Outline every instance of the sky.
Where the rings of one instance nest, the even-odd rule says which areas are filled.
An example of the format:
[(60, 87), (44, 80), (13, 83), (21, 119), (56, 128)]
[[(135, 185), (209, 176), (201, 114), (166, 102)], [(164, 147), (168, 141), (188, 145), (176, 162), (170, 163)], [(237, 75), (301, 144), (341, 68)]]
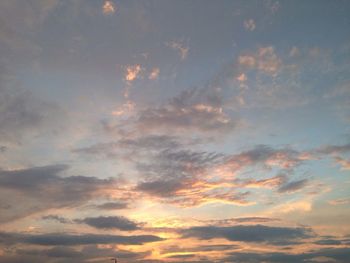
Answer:
[(231, 262), (238, 263), (278, 262), (289, 263), (350, 262), (350, 1), (340, 0), (281, 1), (271, 0), (247, 1), (201, 0), (0, 0), (0, 263), (35, 262), (61, 263), (108, 262), (114, 257), (121, 263)]

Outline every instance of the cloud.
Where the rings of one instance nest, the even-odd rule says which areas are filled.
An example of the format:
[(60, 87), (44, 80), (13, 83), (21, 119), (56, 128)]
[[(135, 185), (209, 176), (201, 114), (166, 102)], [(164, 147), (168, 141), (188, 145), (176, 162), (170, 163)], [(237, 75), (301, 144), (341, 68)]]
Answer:
[(282, 61), (276, 53), (274, 47), (270, 46), (266, 46), (268, 47), (262, 47), (258, 49), (256, 53), (252, 54), (238, 56), (238, 64), (246, 68), (255, 69), (256, 69), (266, 74), (270, 75), (275, 76), (282, 66)]
[(333, 245), (339, 245), (343, 243), (339, 240), (328, 238), (323, 238), (323, 239), (316, 241), (315, 244), (320, 245), (328, 245), (326, 246)]
[[(128, 159), (141, 177), (134, 187), (130, 186), (129, 192), (145, 194), (159, 201), (183, 207), (189, 207), (218, 202), (240, 205), (251, 205), (256, 202), (247, 200), (250, 195), (249, 191), (241, 191), (245, 188), (265, 188), (272, 189), (280, 187), (280, 192), (291, 192), (307, 182), (294, 182), (287, 185), (287, 176), (282, 174), (266, 179), (235, 179), (239, 172), (251, 167), (275, 168), (290, 172), (296, 167), (305, 161), (304, 154), (289, 148), (272, 148), (265, 145), (259, 145), (252, 149), (236, 154), (230, 155), (201, 151), (190, 151), (176, 136), (158, 135), (146, 135), (146, 136), (126, 138), (116, 142), (97, 144), (89, 147), (73, 150), (80, 153), (105, 156), (109, 158), (124, 157)], [(195, 142), (189, 141), (190, 145)]]
[(336, 163), (340, 165), (342, 168), (340, 169), (345, 170), (350, 170), (350, 160), (347, 160), (341, 157), (335, 157), (335, 159)]
[(51, 166), (33, 167), (25, 169), (11, 170), (0, 170), (0, 187), (1, 191), (0, 196), (4, 204), (8, 204), (11, 208), (7, 209), (5, 213), (1, 212), (0, 222), (11, 220), (25, 216), (35, 212), (43, 211), (47, 209), (54, 208), (68, 207), (77, 206), (87, 202), (93, 198), (100, 195), (112, 187), (117, 181), (113, 179), (99, 179), (94, 177), (76, 176), (61, 177), (59, 175), (67, 170), (68, 166), (64, 165), (49, 165)]
[(179, 138), (175, 136), (164, 135), (150, 134), (136, 137), (130, 136), (123, 136), (120, 140), (116, 141), (109, 142), (103, 143), (98, 143), (93, 145), (72, 150), (72, 152), (87, 155), (97, 155), (109, 158), (114, 158), (123, 154), (130, 157), (130, 155), (140, 157), (143, 153), (158, 152), (162, 150), (170, 148), (173, 149), (181, 148), (182, 144), (179, 140)]
[[(126, 66), (125, 71), (124, 79), (126, 82), (126, 86), (123, 92), (124, 97), (127, 99), (129, 98), (130, 88), (131, 90), (132, 85), (131, 85), (133, 81), (140, 77), (140, 76), (142, 69), (140, 64), (136, 64), (134, 65), (130, 65)], [(117, 111), (113, 112), (117, 115), (121, 115), (117, 113), (121, 111), (125, 111), (125, 108), (129, 110), (130, 112), (130, 105), (132, 110), (134, 108), (134, 104), (132, 102), (128, 101), (124, 106), (123, 104), (122, 110)]]
[(279, 242), (294, 241), (307, 238), (313, 237), (314, 233), (308, 228), (296, 227), (273, 227), (261, 225), (238, 225), (234, 226), (221, 227), (213, 226), (209, 226), (193, 227), (180, 231), (184, 238), (193, 237), (200, 239), (207, 240), (219, 238), (223, 238), (232, 241), (250, 242), (265, 243), (269, 243), (278, 245)]
[(287, 148), (276, 149), (263, 145), (259, 145), (252, 149), (247, 151), (232, 155), (225, 155), (213, 153), (201, 152), (193, 152), (181, 149), (172, 148), (175, 150), (165, 149), (158, 154), (150, 154), (147, 161), (141, 162), (136, 166), (140, 174), (146, 178), (138, 182), (135, 191), (145, 193), (151, 196), (155, 197), (161, 201), (185, 207), (197, 206), (202, 204), (219, 202), (240, 205), (250, 205), (256, 203), (246, 199), (251, 194), (247, 191), (243, 192), (241, 190), (245, 188), (279, 188), (279, 192), (292, 192), (305, 186), (308, 181), (304, 180), (287, 183), (288, 178), (283, 173), (274, 177), (263, 179), (234, 179), (238, 173), (244, 170), (258, 165), (269, 168), (276, 168), (286, 171), (291, 171), (306, 160), (300, 152)]
[(100, 205), (95, 205), (94, 207), (101, 210), (114, 210), (125, 209), (129, 208), (129, 204), (126, 202), (105, 202), (107, 203), (98, 204)]
[(327, 145), (314, 150), (315, 153), (321, 155), (331, 155), (336, 163), (341, 166), (342, 171), (343, 170), (349, 170), (350, 168), (350, 160), (349, 160), (341, 156), (350, 152), (350, 144), (345, 144), (343, 145)]
[(131, 236), (113, 235), (86, 234), (79, 235), (55, 233), (43, 234), (32, 235), (26, 234), (21, 234), (0, 232), (0, 243), (10, 244), (13, 243), (20, 243), (36, 245), (47, 246), (72, 246), (79, 245), (102, 244), (112, 244), (135, 245), (141, 245), (146, 243), (153, 242), (162, 241), (163, 239), (157, 236), (151, 235), (135, 235)]
[(126, 67), (125, 79), (127, 82), (131, 82), (138, 78), (141, 71), (141, 66), (140, 64), (136, 64), (134, 65), (130, 65)]
[(138, 184), (136, 189), (140, 191), (142, 191), (152, 195), (163, 197), (170, 197), (174, 195), (177, 191), (182, 189), (186, 186), (181, 181), (175, 180), (161, 181), (163, 180), (156, 180), (158, 181), (142, 182)]
[(160, 69), (156, 67), (154, 68), (153, 68), (148, 77), (150, 80), (154, 80), (158, 79), (160, 71)]
[(194, 152), (180, 149), (176, 150), (166, 149), (150, 157), (148, 162), (140, 163), (136, 166), (141, 175), (145, 176), (145, 180), (141, 180), (137, 185), (135, 190), (143, 192), (155, 197), (159, 198), (165, 202), (176, 204), (182, 206), (194, 206), (209, 202), (223, 201), (242, 204), (248, 203), (243, 198), (249, 193), (236, 193), (231, 189), (224, 189), (231, 185), (218, 182), (211, 182), (206, 180), (208, 173), (212, 167), (219, 163), (223, 156), (215, 153), (199, 152)]
[(213, 220), (208, 220), (204, 221), (207, 225), (224, 226), (231, 226), (238, 223), (248, 224), (267, 223), (280, 221), (281, 220), (277, 218), (263, 217), (256, 216), (252, 216), (250, 217), (241, 217), (225, 219)]
[(292, 47), (289, 53), (290, 58), (291, 57), (295, 57), (300, 55), (300, 51), (297, 47), (293, 46), (295, 47)]
[(330, 200), (327, 202), (332, 205), (342, 205), (349, 204), (350, 202), (350, 198), (342, 198), (338, 199)]
[(75, 222), (78, 223), (83, 223), (98, 229), (118, 229), (124, 231), (131, 231), (139, 229), (139, 224), (136, 223), (124, 217), (120, 216), (102, 216), (98, 217), (89, 217), (82, 219), (76, 219)]
[[(308, 252), (291, 254), (279, 252), (266, 252), (262, 253), (250, 252), (236, 252), (230, 253), (230, 256), (223, 259), (226, 262), (248, 263), (269, 262), (276, 263), (280, 262), (291, 263), (296, 263), (319, 262), (333, 262), (344, 263), (348, 262), (348, 256), (350, 252), (350, 248), (327, 248), (323, 249), (315, 250)], [(322, 258), (322, 261), (318, 261), (318, 259)]]
[(103, 14), (108, 15), (114, 14), (116, 10), (116, 8), (113, 2), (111, 1), (105, 1), (102, 8)]
[(241, 82), (243, 82), (247, 81), (247, 77), (246, 74), (242, 73), (236, 78), (236, 79)]
[(297, 191), (303, 188), (307, 185), (308, 181), (307, 179), (301, 179), (301, 180), (289, 182), (285, 184), (278, 188), (278, 192), (283, 193), (289, 193)]
[(124, 103), (119, 107), (116, 109), (112, 111), (112, 115), (115, 116), (127, 116), (133, 113), (135, 109), (135, 103), (129, 100), (128, 101)]
[(169, 41), (171, 42), (166, 42), (166, 46), (167, 46), (177, 51), (178, 51), (179, 55), (181, 59), (181, 60), (185, 60), (187, 58), (189, 50), (189, 47), (184, 45), (183, 41)]
[(239, 126), (240, 122), (237, 120), (233, 120), (229, 115), (224, 112), (220, 96), (218, 92), (204, 89), (184, 91), (178, 96), (171, 99), (168, 103), (158, 107), (150, 107), (139, 112), (136, 124), (137, 127), (142, 130), (163, 130), (180, 131), (184, 132), (193, 131), (204, 133), (228, 133)]
[(275, 149), (265, 145), (257, 145), (256, 147), (250, 150), (242, 152), (242, 153), (229, 156), (226, 161), (223, 165), (222, 169), (228, 169), (232, 172), (238, 171), (241, 169), (251, 165), (262, 164), (268, 167), (278, 167), (284, 169), (291, 169), (301, 164), (305, 160), (299, 152), (289, 148), (285, 148)]
[(312, 207), (312, 200), (306, 199), (304, 200), (295, 200), (285, 202), (278, 205), (274, 208), (273, 207), (273, 212), (278, 214), (281, 213), (286, 213), (305, 212), (303, 213), (311, 211)]
[(342, 145), (327, 145), (319, 148), (315, 150), (317, 152), (315, 153), (326, 154), (336, 155), (348, 153), (350, 152), (350, 144), (346, 144)]
[(245, 29), (250, 31), (254, 31), (256, 27), (255, 21), (253, 19), (249, 19), (244, 21), (244, 25)]
[(62, 224), (72, 223), (71, 222), (71, 221), (63, 217), (56, 215), (46, 215), (48, 216), (44, 216), (40, 219), (47, 220), (49, 220), (56, 221)]
[(0, 105), (1, 103), (0, 112), (0, 142), (9, 143), (21, 143), (24, 138), (26, 138), (37, 135), (56, 131), (60, 129), (60, 124), (62, 124), (64, 114), (59, 107), (54, 104), (48, 103), (37, 98), (33, 94), (18, 87), (11, 87), (15, 83), (6, 83), (7, 81), (1, 79), (2, 77), (0, 73)]
[(71, 262), (82, 263), (88, 260), (93, 260), (97, 262), (101, 262), (100, 259), (102, 258), (115, 257), (121, 260), (135, 260), (144, 258), (150, 255), (150, 252), (147, 251), (143, 252), (134, 252), (119, 248), (115, 248), (115, 246), (111, 245), (83, 245), (81, 249), (73, 248), (75, 249), (65, 246), (55, 246), (51, 248), (47, 249), (43, 248), (44, 249), (18, 249), (11, 251), (7, 251), (6, 254), (1, 256), (9, 260), (5, 262), (18, 262), (22, 261), (25, 256), (26, 260), (26, 263), (28, 258), (37, 257), (34, 261), (28, 261), (31, 262), (36, 262), (40, 261), (51, 262), (55, 262), (58, 260), (61, 262)]
[(162, 254), (175, 253), (182, 253), (187, 252), (185, 253), (192, 252), (213, 252), (222, 251), (222, 252), (231, 250), (239, 248), (240, 247), (232, 244), (229, 245), (225, 244), (214, 244), (212, 245), (203, 245), (196, 247), (187, 247), (185, 246), (181, 247), (177, 245), (168, 247), (162, 250)]
[(277, 176), (265, 179), (255, 180), (257, 179), (249, 179), (245, 180), (237, 179), (234, 181), (236, 182), (238, 186), (248, 188), (275, 188), (281, 186), (285, 181), (286, 183), (287, 177), (284, 175), (279, 175)]

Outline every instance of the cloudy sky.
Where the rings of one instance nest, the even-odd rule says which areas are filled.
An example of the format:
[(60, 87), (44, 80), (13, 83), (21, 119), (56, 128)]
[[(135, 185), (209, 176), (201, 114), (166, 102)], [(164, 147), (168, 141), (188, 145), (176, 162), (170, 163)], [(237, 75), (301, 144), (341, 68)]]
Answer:
[(33, 262), (61, 263), (110, 262), (112, 257), (117, 257), (119, 262), (157, 263), (176, 262), (229, 262), (246, 263), (269, 262), (350, 262), (350, 2), (343, 0), (325, 1), (227, 0), (0, 0), (0, 263)]

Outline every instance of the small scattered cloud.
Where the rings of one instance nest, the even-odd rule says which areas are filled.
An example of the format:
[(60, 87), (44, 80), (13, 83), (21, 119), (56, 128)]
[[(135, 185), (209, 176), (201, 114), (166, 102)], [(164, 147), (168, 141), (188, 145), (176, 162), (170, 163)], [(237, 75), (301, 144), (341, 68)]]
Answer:
[(166, 42), (166, 46), (167, 46), (177, 51), (178, 51), (179, 55), (181, 59), (181, 60), (185, 60), (187, 58), (189, 50), (189, 47), (185, 45), (183, 41), (169, 41), (171, 42)]
[(299, 48), (298, 48), (294, 46), (294, 47), (291, 48), (289, 52), (289, 56), (292, 57), (296, 57), (300, 55), (300, 51)]
[(153, 68), (148, 77), (150, 80), (154, 80), (158, 79), (160, 71), (160, 69), (156, 67), (154, 68)]
[(238, 61), (239, 65), (249, 69), (255, 69), (259, 70), (259, 71), (272, 76), (276, 76), (277, 74), (281, 69), (283, 65), (281, 58), (277, 55), (273, 46), (268, 46), (264, 47), (260, 47), (255, 54), (250, 54), (242, 55), (238, 57)]
[(271, 12), (273, 14), (277, 13), (281, 6), (280, 2), (278, 1), (270, 0), (266, 0), (265, 3), (266, 6)]
[(247, 77), (246, 74), (242, 73), (241, 74), (236, 77), (236, 78), (239, 82), (243, 82), (247, 81)]
[(103, 14), (108, 15), (114, 14), (116, 12), (116, 8), (115, 4), (111, 1), (105, 1), (102, 7)]
[(112, 111), (112, 115), (121, 117), (123, 116), (127, 116), (133, 113), (135, 109), (136, 106), (135, 103), (129, 100), (128, 100), (119, 107)]
[(254, 31), (256, 27), (255, 21), (253, 19), (249, 19), (244, 21), (244, 25), (245, 29), (250, 31)]
[(127, 82), (131, 82), (138, 78), (141, 71), (141, 66), (140, 64), (136, 64), (134, 65), (130, 65), (126, 67), (125, 77), (124, 75), (124, 77)]

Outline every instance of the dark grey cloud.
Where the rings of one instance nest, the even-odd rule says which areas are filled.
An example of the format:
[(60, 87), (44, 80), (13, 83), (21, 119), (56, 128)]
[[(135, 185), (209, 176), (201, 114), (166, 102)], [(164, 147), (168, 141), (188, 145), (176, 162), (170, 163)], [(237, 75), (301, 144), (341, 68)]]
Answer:
[(342, 240), (335, 239), (329, 238), (324, 238), (315, 242), (314, 243), (318, 245), (332, 246), (333, 245), (340, 245), (342, 244)]
[(297, 191), (303, 188), (307, 185), (308, 181), (308, 179), (302, 179), (300, 180), (289, 182), (285, 184), (278, 188), (278, 192), (283, 193), (289, 193)]
[(211, 245), (203, 245), (196, 247), (182, 247), (178, 245), (166, 247), (162, 251), (163, 254), (170, 253), (176, 253), (191, 252), (202, 252), (221, 251), (227, 251), (236, 249), (241, 248), (237, 245), (232, 244), (230, 245), (218, 244), (215, 244)]
[(281, 220), (277, 218), (259, 217), (240, 217), (236, 218), (232, 218), (219, 220), (212, 220), (206, 221), (204, 222), (210, 225), (217, 225), (221, 226), (226, 225), (231, 225), (234, 223), (264, 223), (280, 221)]
[(124, 231), (131, 231), (136, 230), (140, 228), (139, 224), (136, 223), (122, 216), (102, 216), (98, 217), (89, 217), (82, 219), (78, 219), (74, 221), (78, 223), (83, 223), (98, 229), (118, 229)]
[(141, 245), (145, 243), (153, 242), (162, 241), (163, 239), (157, 236), (151, 235), (134, 235), (130, 236), (114, 235), (90, 234), (85, 234), (79, 235), (60, 233), (38, 234), (28, 234), (10, 233), (0, 232), (0, 243), (7, 244), (15, 244), (19, 243), (36, 245), (47, 246), (72, 246), (79, 245), (102, 244), (113, 244), (136, 245)]
[(8, 148), (5, 146), (1, 146), (0, 144), (0, 153), (2, 153), (6, 152)]
[(194, 254), (179, 254), (177, 255), (172, 255), (167, 257), (167, 258), (171, 258), (180, 259), (185, 258), (185, 259), (194, 257), (196, 255)]
[(296, 254), (274, 253), (257, 253), (251, 252), (251, 253), (234, 252), (229, 256), (223, 259), (226, 261), (224, 262), (247, 263), (274, 262), (294, 263), (298, 263), (305, 262), (305, 255), (301, 254)]
[(116, 210), (125, 209), (129, 208), (129, 203), (120, 201), (122, 202), (117, 201), (119, 202), (108, 202), (97, 205), (94, 206), (94, 208), (102, 210)]
[(45, 220), (49, 220), (58, 222), (62, 224), (72, 223), (71, 222), (71, 220), (65, 218), (57, 215), (46, 215), (48, 216), (44, 216), (40, 219)]
[(182, 189), (186, 187), (186, 185), (185, 180), (179, 181), (181, 180), (155, 180), (157, 181), (142, 182), (137, 185), (136, 190), (141, 191), (147, 193), (151, 195), (162, 197), (169, 197), (174, 196), (174, 195), (177, 191)]
[(75, 250), (68, 247), (54, 247), (46, 251), (48, 257), (63, 258), (76, 258), (82, 255), (81, 254), (81, 253)]
[(306, 228), (298, 227), (273, 227), (262, 225), (238, 225), (234, 226), (226, 226), (221, 227), (213, 226), (208, 226), (192, 227), (179, 232), (185, 237), (195, 237), (201, 239), (208, 240), (218, 238), (223, 238), (231, 241), (254, 242), (277, 244), (283, 241), (283, 242), (290, 241), (294, 242), (296, 240), (313, 237), (314, 233), (310, 229)]
[(112, 188), (116, 184), (116, 179), (99, 179), (94, 177), (78, 176), (73, 176), (63, 177), (59, 175), (67, 171), (68, 166), (64, 165), (50, 165), (52, 166), (34, 167), (26, 169), (12, 170), (0, 170), (0, 195), (3, 203), (11, 206), (4, 213), (0, 213), (0, 222), (4, 222), (10, 220), (31, 214), (31, 213), (40, 211), (51, 208), (70, 207), (80, 205), (87, 202), (97, 195), (101, 191)]
[(132, 260), (141, 259), (151, 254), (149, 251), (141, 252), (137, 253), (137, 252), (130, 251), (119, 248), (118, 249), (108, 248), (103, 248), (99, 247), (96, 245), (87, 245), (83, 247), (82, 251), (81, 251), (85, 258), (90, 259), (94, 257), (115, 257), (119, 259), (123, 259)]
[[(147, 251), (143, 252), (134, 252), (118, 248), (119, 249), (111, 248), (102, 248), (97, 245), (83, 245), (82, 248), (73, 248), (66, 246), (55, 246), (51, 248), (47, 249), (22, 249), (10, 250), (6, 251), (2, 257), (13, 260), (18, 260), (15, 262), (22, 262), (24, 258), (32, 258), (36, 257), (37, 261), (44, 262), (85, 262), (94, 259), (95, 262), (101, 262), (96, 260), (100, 259), (98, 258), (116, 257), (119, 259), (124, 259), (133, 260), (142, 259), (151, 253)], [(12, 261), (5, 261), (8, 262), (14, 262)]]
[(309, 252), (292, 254), (283, 253), (279, 252), (271, 253), (237, 252), (230, 253), (230, 256), (223, 259), (225, 262), (246, 263), (274, 262), (279, 263), (279, 262), (292, 263), (313, 263), (320, 262), (319, 259), (321, 257), (325, 258), (326, 262), (330, 262), (345, 263), (349, 262), (350, 248), (324, 248), (326, 249), (314, 250)]

